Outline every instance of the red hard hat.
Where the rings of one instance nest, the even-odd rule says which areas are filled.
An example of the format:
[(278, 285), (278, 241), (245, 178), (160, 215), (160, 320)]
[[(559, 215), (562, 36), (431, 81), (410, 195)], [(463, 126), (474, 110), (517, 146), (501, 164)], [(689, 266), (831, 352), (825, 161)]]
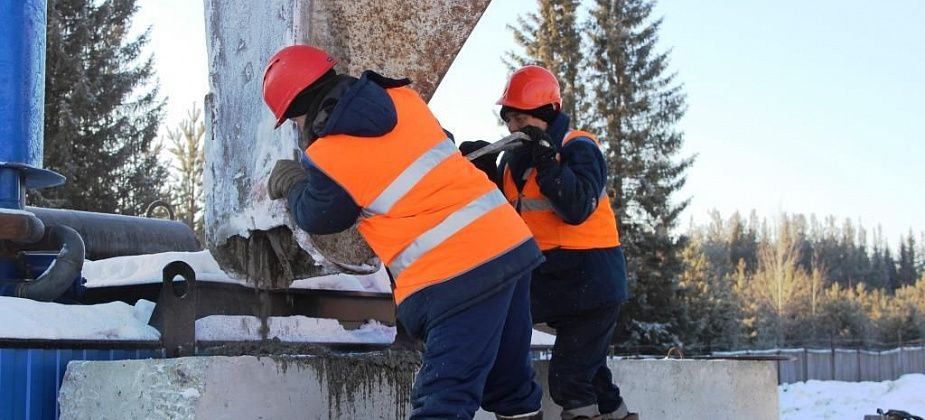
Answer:
[(297, 95), (334, 67), (337, 61), (322, 50), (314, 47), (303, 45), (294, 45), (282, 49), (270, 58), (264, 73), (263, 82), (263, 96), (266, 103), (277, 119), (275, 127), (279, 127), (286, 119), (285, 112)]
[(555, 104), (557, 110), (561, 108), (561, 97), (559, 84), (555, 76), (548, 70), (542, 67), (534, 65), (528, 65), (515, 71), (509, 79), (502, 96), (496, 104), (523, 110), (531, 110), (549, 104)]

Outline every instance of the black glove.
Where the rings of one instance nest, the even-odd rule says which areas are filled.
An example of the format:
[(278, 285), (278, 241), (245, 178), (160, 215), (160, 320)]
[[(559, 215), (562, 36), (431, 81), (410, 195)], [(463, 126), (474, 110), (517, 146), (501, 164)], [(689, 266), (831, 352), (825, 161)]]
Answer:
[[(485, 173), (491, 181), (495, 182), (498, 175), (497, 160), (500, 152), (496, 152), (479, 157), (473, 160), (472, 162), (477, 168)], [(459, 149), (463, 155), (466, 155), (489, 145), (488, 141), (480, 140), (475, 141), (467, 141), (460, 144)]]
[(268, 181), (268, 196), (274, 200), (287, 197), (289, 192), (293, 185), (308, 178), (308, 175), (303, 167), (298, 161), (286, 159), (281, 159), (276, 162)]
[(538, 168), (543, 168), (555, 163), (556, 159), (556, 150), (549, 135), (543, 130), (534, 126), (526, 126), (519, 131), (530, 137), (530, 141), (528, 145), (531, 153), (534, 166)]

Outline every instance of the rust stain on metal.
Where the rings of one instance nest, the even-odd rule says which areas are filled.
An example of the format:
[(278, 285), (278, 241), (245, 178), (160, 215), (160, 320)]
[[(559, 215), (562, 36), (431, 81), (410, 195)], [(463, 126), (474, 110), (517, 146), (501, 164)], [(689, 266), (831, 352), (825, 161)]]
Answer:
[(341, 69), (354, 76), (367, 68), (392, 77), (409, 77), (424, 98), (429, 100), (491, 0), (428, 0), (418, 1), (396, 0), (315, 0), (304, 19), (308, 19), (310, 33), (304, 34), (304, 41), (326, 48), (341, 60)]

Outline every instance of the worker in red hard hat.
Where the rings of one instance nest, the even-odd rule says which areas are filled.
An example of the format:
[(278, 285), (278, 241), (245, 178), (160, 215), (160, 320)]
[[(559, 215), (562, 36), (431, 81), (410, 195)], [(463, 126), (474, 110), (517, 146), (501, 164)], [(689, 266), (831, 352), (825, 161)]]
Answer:
[(532, 139), (524, 147), (504, 153), (494, 175), (507, 199), (529, 226), (547, 260), (534, 271), (531, 287), (531, 305), (534, 322), (543, 323), (555, 330), (556, 339), (549, 367), (548, 386), (552, 400), (563, 407), (562, 419), (637, 419), (637, 415), (629, 412), (607, 366), (606, 359), (621, 307), (627, 296), (625, 261), (610, 197), (606, 194), (607, 168), (600, 142), (593, 134), (571, 128), (569, 116), (563, 113), (559, 83), (554, 75), (543, 67), (531, 65), (516, 70), (510, 77), (499, 101), (500, 115), (511, 132), (522, 131)]
[(538, 418), (542, 391), (534, 380), (529, 351), (532, 329), (529, 307), (530, 272), (542, 262), (542, 256), (527, 227), (493, 183), (464, 158), (407, 79), (392, 79), (367, 70), (358, 78), (335, 73), (336, 60), (315, 47), (297, 45), (282, 49), (270, 59), (264, 75), (264, 99), (274, 116), (277, 127), (289, 120), (295, 123), (301, 133), (300, 146), (305, 152), (305, 162), (278, 160), (267, 185), (271, 199), (285, 199), (298, 227), (314, 234), (331, 234), (351, 228), (359, 219), (358, 230), (387, 267), (394, 280), (393, 289), (398, 319), (411, 335), (424, 341), (423, 363), (411, 392), (412, 418), (472, 418), (479, 406), (503, 418)]

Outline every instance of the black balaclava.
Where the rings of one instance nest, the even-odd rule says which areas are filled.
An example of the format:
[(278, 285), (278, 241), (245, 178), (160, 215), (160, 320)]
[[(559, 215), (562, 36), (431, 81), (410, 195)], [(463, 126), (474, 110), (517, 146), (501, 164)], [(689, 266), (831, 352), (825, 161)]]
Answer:
[(548, 124), (552, 124), (552, 121), (560, 114), (553, 104), (548, 104), (537, 108), (526, 110), (516, 108), (503, 105), (499, 113), (503, 121), (507, 121), (506, 114), (513, 112), (517, 112), (533, 116), (542, 120)]
[(357, 79), (346, 75), (339, 75), (332, 69), (327, 72), (315, 82), (298, 94), (285, 113), (286, 119), (306, 115), (306, 123), (300, 139), (300, 146), (303, 150), (318, 137), (316, 133), (323, 128), (328, 116), (342, 94)]

